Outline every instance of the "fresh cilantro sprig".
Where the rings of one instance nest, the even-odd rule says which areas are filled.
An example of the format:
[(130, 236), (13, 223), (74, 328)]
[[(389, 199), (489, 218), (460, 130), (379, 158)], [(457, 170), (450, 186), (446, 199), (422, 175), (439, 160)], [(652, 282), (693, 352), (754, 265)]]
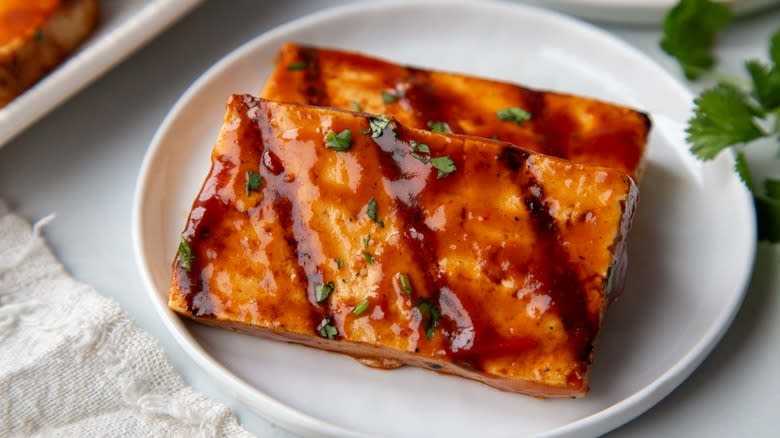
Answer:
[(666, 16), (661, 47), (677, 59), (689, 79), (693, 79), (704, 73), (719, 80), (715, 86), (702, 92), (694, 101), (694, 116), (688, 121), (687, 140), (695, 156), (705, 161), (713, 159), (725, 150), (732, 148), (735, 152), (735, 170), (753, 195), (758, 219), (759, 239), (780, 242), (780, 180), (770, 178), (764, 181), (763, 190), (755, 184), (744, 150), (747, 145), (764, 138), (776, 138), (780, 142), (780, 29), (773, 34), (770, 41), (769, 62), (765, 63), (757, 60), (749, 60), (744, 64), (751, 81), (743, 82), (709, 72), (716, 61), (712, 51), (715, 34), (731, 20), (731, 13), (728, 6), (708, 0), (681, 0)]
[(663, 27), (664, 34), (660, 44), (662, 49), (670, 55), (676, 58), (688, 79), (696, 79), (702, 72), (710, 69), (714, 66), (716, 59), (712, 52), (716, 34), (730, 22), (732, 18), (731, 10), (727, 5), (706, 0), (682, 0), (666, 14)]

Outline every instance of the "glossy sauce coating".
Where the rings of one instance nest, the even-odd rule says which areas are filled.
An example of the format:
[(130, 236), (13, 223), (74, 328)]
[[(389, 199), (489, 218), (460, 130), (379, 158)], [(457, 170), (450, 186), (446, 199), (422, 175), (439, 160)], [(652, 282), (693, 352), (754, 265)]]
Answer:
[(2, 0), (0, 3), (0, 47), (4, 46), (15, 40), (28, 38), (41, 28), (46, 21), (61, 7), (62, 0)]
[[(521, 150), (505, 143), (417, 130), (394, 122), (370, 135), (372, 117), (333, 110), (271, 102), (247, 96), (233, 96), (212, 156), (213, 166), (192, 209), (183, 235), (193, 256), (188, 270), (176, 257), (169, 305), (178, 312), (205, 322), (368, 358), (421, 366), (480, 380), (499, 388), (542, 396), (579, 396), (587, 392), (587, 373), (606, 300), (608, 271), (620, 258), (636, 200), (636, 187), (630, 178), (611, 169), (591, 167)], [(351, 148), (342, 152), (326, 147), (327, 132), (341, 133), (352, 131)], [(429, 159), (449, 157), (458, 169), (441, 177)], [(263, 187), (253, 190), (246, 185), (251, 172), (259, 172)], [(318, 302), (318, 290), (332, 283), (331, 294)], [(326, 339), (325, 323), (336, 329), (334, 339)], [(429, 154), (416, 149), (421, 143), (431, 149)], [(368, 212), (373, 199), (377, 214)]]
[[(277, 67), (263, 88), (260, 97), (272, 100), (334, 107), (354, 111), (356, 104), (367, 113), (392, 115), (406, 126), (428, 130), (431, 122), (445, 122), (450, 132), (501, 139), (528, 150), (569, 159), (573, 161), (618, 169), (639, 181), (643, 168), (643, 157), (651, 121), (645, 114), (631, 109), (583, 97), (535, 90), (509, 83), (452, 73), (426, 70), (403, 66), (359, 54), (329, 49), (309, 47), (288, 43), (281, 48)], [(497, 118), (500, 110), (513, 107), (522, 108), (530, 113), (531, 119), (520, 124)], [(383, 92), (395, 97), (383, 99)]]

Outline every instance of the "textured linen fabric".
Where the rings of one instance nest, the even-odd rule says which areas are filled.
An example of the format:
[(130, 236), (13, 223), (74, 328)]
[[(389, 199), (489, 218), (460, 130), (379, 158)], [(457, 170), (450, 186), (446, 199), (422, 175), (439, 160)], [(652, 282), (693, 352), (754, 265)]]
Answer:
[(0, 437), (12, 436), (207, 437), (213, 436), (248, 437), (253, 436), (242, 428), (227, 407), (211, 400), (188, 387), (174, 369), (156, 340), (134, 324), (115, 302), (98, 294), (94, 289), (72, 279), (49, 250), (39, 235), (39, 228), (47, 219), (32, 227), (24, 220), (8, 211), (0, 200)]

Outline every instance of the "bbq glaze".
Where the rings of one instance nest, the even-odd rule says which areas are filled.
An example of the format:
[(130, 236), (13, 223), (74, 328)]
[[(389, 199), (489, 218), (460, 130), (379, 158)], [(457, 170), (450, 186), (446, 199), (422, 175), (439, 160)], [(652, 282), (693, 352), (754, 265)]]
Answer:
[[(480, 380), (498, 388), (547, 397), (582, 396), (587, 390), (587, 374), (606, 301), (609, 272), (620, 261), (637, 194), (632, 178), (612, 169), (583, 165), (519, 149), (507, 143), (413, 129), (391, 120), (381, 132), (370, 133), (371, 116), (315, 107), (271, 102), (245, 95), (232, 96), (212, 157), (212, 167), (192, 208), (183, 236), (193, 256), (188, 270), (175, 258), (169, 306), (186, 316), (211, 324), (341, 352), (382, 365), (410, 364)], [(341, 153), (325, 146), (327, 133), (352, 132), (351, 148)], [(428, 158), (449, 157), (458, 169), (447, 175), (440, 175)], [(263, 187), (253, 191), (247, 187), (248, 172), (260, 172)], [(317, 287), (333, 282), (333, 292), (318, 303)], [(338, 330), (333, 339), (326, 339), (320, 331), (326, 322)], [(431, 154), (413, 155), (415, 143), (428, 145)], [(352, 310), (365, 299), (369, 307), (357, 316)], [(376, 218), (369, 217), (368, 204), (376, 200)], [(411, 292), (399, 281), (402, 274), (408, 278)], [(435, 325), (431, 307), (442, 314)]]
[[(643, 168), (643, 156), (650, 124), (649, 118), (643, 113), (627, 108), (587, 98), (545, 91), (539, 91), (508, 83), (463, 75), (402, 66), (359, 54), (287, 43), (281, 48), (277, 67), (265, 85), (260, 96), (272, 100), (333, 107), (353, 111), (355, 102), (366, 113), (391, 115), (405, 126), (429, 130), (429, 122), (445, 122), (454, 133), (499, 139), (520, 146), (524, 149), (568, 159), (573, 161), (618, 169), (639, 181)], [(498, 119), (497, 111), (517, 106), (531, 113), (531, 120), (519, 124)], [(393, 93), (397, 100), (385, 103), (381, 92)], [(288, 69), (296, 62), (306, 66), (301, 69)]]

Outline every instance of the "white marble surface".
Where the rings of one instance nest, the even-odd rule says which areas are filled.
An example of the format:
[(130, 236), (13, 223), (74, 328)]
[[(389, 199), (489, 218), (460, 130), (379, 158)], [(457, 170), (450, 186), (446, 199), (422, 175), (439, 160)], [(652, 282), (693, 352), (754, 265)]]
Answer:
[[(59, 217), (44, 232), (53, 249), (74, 276), (117, 300), (141, 325), (159, 339), (180, 373), (196, 388), (232, 407), (246, 427), (261, 436), (285, 437), (290, 435), (272, 426), (218, 388), (188, 357), (165, 330), (143, 289), (134, 260), (130, 235), (130, 218), (133, 190), (142, 158), (154, 132), (176, 99), (202, 72), (229, 51), (258, 34), (290, 20), (346, 1), (303, 0), (279, 2), (243, 0), (218, 1), (210, 0), (103, 77), (0, 149), (0, 197), (29, 219), (36, 219), (55, 211)], [(780, 400), (780, 381), (775, 376), (780, 364), (780, 246), (761, 245), (749, 294), (728, 334), (701, 367), (682, 385), (656, 407), (609, 435), (614, 436), (707, 436), (778, 436), (775, 418)], [(780, 25), (780, 10), (741, 19), (720, 37), (721, 70), (741, 74), (742, 59), (764, 56), (769, 34)], [(610, 25), (607, 29), (649, 55), (681, 79), (674, 62), (658, 49), (659, 30), (652, 28), (635, 28)], [(764, 159), (763, 172), (780, 172), (777, 168), (767, 167)], [(637, 81), (643, 80), (642, 72), (637, 72)]]

